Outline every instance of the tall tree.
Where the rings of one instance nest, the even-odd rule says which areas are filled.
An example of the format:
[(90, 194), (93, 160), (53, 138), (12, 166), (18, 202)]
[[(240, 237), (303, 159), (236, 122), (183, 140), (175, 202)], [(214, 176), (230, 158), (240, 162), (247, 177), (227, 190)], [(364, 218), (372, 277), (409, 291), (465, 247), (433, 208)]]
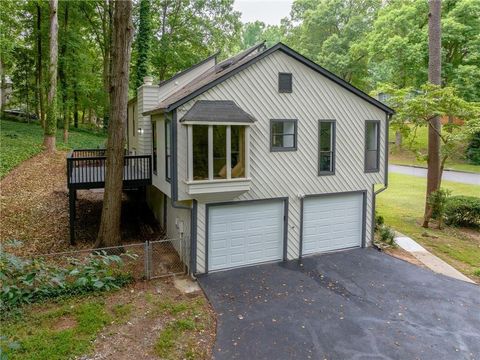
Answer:
[(38, 114), (40, 123), (44, 128), (45, 124), (45, 109), (43, 75), (43, 67), (42, 44), (42, 9), (41, 5), (38, 1), (36, 4), (36, 30), (35, 34), (36, 38), (36, 78), (37, 92)]
[(62, 104), (63, 122), (63, 142), (66, 143), (68, 142), (68, 134), (70, 122), (70, 115), (68, 95), (67, 74), (67, 65), (68, 59), (67, 55), (68, 43), (68, 34), (69, 12), (69, 7), (70, 3), (65, 2), (64, 11), (64, 16), (62, 30), (62, 34), (60, 52), (59, 74), (59, 78), (61, 85)]
[(44, 144), (46, 152), (51, 152), (55, 151), (55, 140), (57, 125), (57, 101), (56, 97), (57, 85), (57, 73), (58, 51), (58, 0), (50, 0), (50, 29), (49, 34), (50, 38), (49, 43), (49, 87), (47, 103), (47, 113), (44, 131)]
[(135, 89), (141, 86), (143, 82), (143, 78), (148, 75), (149, 56), (151, 37), (151, 19), (150, 8), (150, 0), (140, 0), (139, 22), (139, 26), (138, 35), (136, 40), (137, 50), (136, 73)]
[(129, 67), (133, 34), (132, 13), (132, 1), (115, 0), (114, 4), (113, 17), (112, 52), (112, 76), (110, 98), (110, 122), (108, 130), (106, 157), (105, 192), (100, 228), (97, 239), (96, 246), (111, 246), (120, 244), (121, 240), (120, 227), (124, 156), (125, 132), (125, 120), (127, 115)]
[[(425, 212), (424, 216), (423, 227), (428, 227), (430, 219), (432, 215), (432, 207), (429, 203), (429, 196), (439, 189), (441, 178), (440, 144), (441, 138), (441, 123), (440, 116), (437, 115), (429, 119), (428, 134), (428, 156), (427, 161), (428, 165), (427, 176), (427, 182)], [(429, 47), (429, 52), (428, 79), (431, 84), (441, 86), (441, 4), (441, 0), (429, 0), (429, 24), (428, 29), (429, 39), (428, 43)]]

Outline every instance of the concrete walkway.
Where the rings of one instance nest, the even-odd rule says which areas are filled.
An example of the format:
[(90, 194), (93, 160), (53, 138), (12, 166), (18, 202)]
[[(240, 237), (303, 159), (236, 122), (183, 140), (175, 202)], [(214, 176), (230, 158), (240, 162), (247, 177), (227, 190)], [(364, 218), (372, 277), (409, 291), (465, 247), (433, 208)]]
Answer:
[(476, 283), (447, 263), (431, 253), (416, 242), (412, 239), (398, 232), (394, 240), (399, 247), (410, 253), (427, 267), (433, 271), (456, 279), (472, 283)]
[[(442, 178), (445, 180), (463, 183), (476, 185), (480, 185), (480, 174), (474, 173), (465, 172), (448, 170), (444, 170)], [(394, 165), (390, 164), (389, 167), (389, 172), (409, 175), (426, 178), (427, 174), (427, 169), (422, 167), (410, 166), (398, 165)]]

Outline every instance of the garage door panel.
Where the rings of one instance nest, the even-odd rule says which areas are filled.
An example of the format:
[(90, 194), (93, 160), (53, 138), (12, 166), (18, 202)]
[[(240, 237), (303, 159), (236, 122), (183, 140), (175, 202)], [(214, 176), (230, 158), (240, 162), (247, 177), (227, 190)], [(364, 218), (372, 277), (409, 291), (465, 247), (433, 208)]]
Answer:
[(208, 226), (208, 245), (209, 271), (224, 269), (269, 261), (281, 260), (283, 256), (283, 216), (284, 202), (278, 201), (242, 203), (209, 207)]
[(310, 254), (347, 248), (361, 246), (362, 238), (363, 210), (363, 194), (359, 193), (347, 193), (307, 198), (304, 200), (303, 225), (303, 241), (302, 250), (303, 254)]

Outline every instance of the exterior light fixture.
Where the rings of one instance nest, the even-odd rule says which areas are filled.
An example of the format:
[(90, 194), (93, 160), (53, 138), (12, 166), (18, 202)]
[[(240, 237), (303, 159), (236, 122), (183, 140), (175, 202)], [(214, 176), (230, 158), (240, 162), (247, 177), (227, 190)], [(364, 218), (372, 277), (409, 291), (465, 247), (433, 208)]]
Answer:
[(138, 128), (137, 132), (139, 133), (137, 134), (143, 135), (144, 133), (144, 129), (140, 128)]

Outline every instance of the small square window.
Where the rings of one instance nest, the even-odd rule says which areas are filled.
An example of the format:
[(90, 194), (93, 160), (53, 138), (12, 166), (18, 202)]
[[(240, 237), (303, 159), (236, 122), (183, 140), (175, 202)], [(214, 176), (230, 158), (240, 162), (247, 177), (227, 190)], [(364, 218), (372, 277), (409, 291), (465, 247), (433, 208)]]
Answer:
[(270, 128), (271, 132), (270, 147), (271, 151), (295, 151), (297, 148), (297, 120), (271, 120), (271, 124)]
[(291, 93), (292, 91), (292, 74), (290, 73), (279, 73), (279, 92), (282, 93)]

